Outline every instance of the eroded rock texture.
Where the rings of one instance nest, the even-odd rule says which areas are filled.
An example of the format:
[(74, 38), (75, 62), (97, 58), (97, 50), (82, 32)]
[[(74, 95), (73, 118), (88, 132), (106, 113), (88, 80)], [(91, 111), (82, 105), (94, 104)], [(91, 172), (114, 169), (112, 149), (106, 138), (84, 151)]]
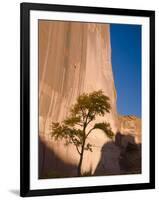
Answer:
[[(62, 171), (69, 176), (76, 176), (76, 167), (79, 161), (79, 156), (76, 152), (75, 147), (71, 145), (67, 146), (64, 145), (64, 141), (54, 141), (50, 135), (50, 126), (51, 122), (61, 122), (68, 114), (71, 106), (79, 95), (85, 92), (91, 92), (97, 90), (102, 89), (106, 95), (111, 99), (111, 112), (103, 117), (98, 118), (97, 121), (109, 121), (115, 134), (119, 128), (118, 118), (116, 104), (116, 93), (113, 76), (111, 61), (110, 33), (108, 24), (80, 23), (74, 22), (40, 21), (39, 22), (39, 178), (45, 176), (53, 171)], [(96, 130), (88, 139), (93, 145), (93, 153), (87, 151), (84, 155), (84, 159), (82, 167), (83, 171), (90, 171), (94, 173), (102, 156), (108, 158), (102, 154), (102, 148), (109, 141), (101, 130)], [(114, 165), (112, 159), (106, 161), (107, 169), (108, 167), (112, 173), (120, 174), (120, 167), (116, 160), (119, 158), (120, 151), (118, 151), (119, 147), (114, 142), (114, 146), (110, 145), (109, 152), (109, 157), (113, 157), (116, 164)], [(110, 151), (112, 147), (114, 151)], [(123, 125), (121, 125), (122, 130)]]
[[(141, 143), (141, 119), (135, 116), (131, 116), (129, 115), (127, 116), (119, 116), (119, 131), (124, 135), (129, 135), (133, 137), (134, 138), (134, 142), (138, 144)], [(124, 142), (123, 140), (123, 144), (124, 146)]]
[(141, 143), (142, 139), (141, 134), (141, 119), (135, 116), (119, 116), (119, 127), (120, 133), (119, 131), (116, 135), (116, 143), (119, 147), (120, 145), (120, 157), (119, 161), (120, 167), (120, 173), (141, 173), (142, 166), (141, 165)]

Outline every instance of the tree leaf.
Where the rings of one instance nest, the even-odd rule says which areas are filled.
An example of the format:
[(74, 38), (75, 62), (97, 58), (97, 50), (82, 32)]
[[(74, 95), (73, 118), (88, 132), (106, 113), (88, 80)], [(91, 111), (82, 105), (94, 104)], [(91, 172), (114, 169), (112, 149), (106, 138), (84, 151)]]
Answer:
[(105, 122), (100, 122), (102, 123), (97, 123), (95, 124), (93, 129), (99, 129), (103, 131), (108, 137), (112, 139), (114, 135), (113, 131), (111, 129), (110, 124)]

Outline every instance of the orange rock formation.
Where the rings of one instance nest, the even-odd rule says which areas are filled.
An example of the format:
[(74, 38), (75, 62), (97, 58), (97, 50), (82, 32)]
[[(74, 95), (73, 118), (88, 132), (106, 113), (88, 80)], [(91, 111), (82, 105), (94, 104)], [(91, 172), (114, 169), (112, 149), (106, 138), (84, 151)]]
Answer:
[[(70, 171), (68, 166), (76, 166), (79, 160), (79, 157), (73, 145), (65, 146), (63, 141), (55, 141), (50, 137), (50, 122), (62, 122), (68, 114), (70, 108), (78, 96), (84, 92), (91, 92), (97, 90), (102, 89), (106, 95), (111, 99), (111, 112), (103, 117), (98, 118), (97, 121), (109, 121), (115, 134), (118, 130), (126, 132), (125, 124), (127, 119), (122, 117), (118, 117), (116, 105), (116, 93), (111, 62), (111, 52), (109, 24), (69, 22), (49, 21), (44, 21), (40, 20), (39, 23), (39, 177), (47, 172), (60, 169), (65, 171), (72, 176), (76, 175), (76, 170), (72, 167)], [(89, 152), (85, 153), (83, 165), (83, 170), (86, 171), (91, 170), (91, 173), (94, 173), (101, 157), (101, 153), (102, 147), (110, 140), (98, 129), (89, 139), (93, 146), (93, 153)], [(113, 156), (115, 163), (110, 159), (108, 163), (107, 169), (110, 169), (111, 173), (118, 174), (120, 173), (120, 167), (118, 163), (118, 159), (120, 155), (119, 147), (113, 145), (113, 150), (109, 150), (109, 156)], [(140, 141), (139, 137), (137, 140)]]

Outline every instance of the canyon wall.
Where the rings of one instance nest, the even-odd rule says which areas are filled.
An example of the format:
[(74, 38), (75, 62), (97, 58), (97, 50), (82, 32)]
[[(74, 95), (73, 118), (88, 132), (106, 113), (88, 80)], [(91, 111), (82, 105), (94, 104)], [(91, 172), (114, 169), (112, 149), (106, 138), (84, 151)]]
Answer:
[(110, 141), (104, 144), (102, 148), (101, 158), (99, 163), (95, 170), (94, 175), (104, 175), (123, 174), (136, 174), (141, 173), (142, 166), (141, 165), (141, 145), (142, 141), (141, 132), (141, 119), (135, 116), (131, 115), (124, 116), (120, 115), (118, 117), (118, 130), (116, 133), (114, 141)]
[[(119, 131), (124, 135), (131, 135), (134, 139), (134, 141), (136, 144), (140, 144), (142, 139), (141, 134), (141, 119), (135, 116), (131, 115), (123, 116), (119, 115), (118, 117), (119, 123)], [(123, 144), (124, 146), (124, 141)], [(125, 144), (126, 146), (126, 143)]]
[[(74, 146), (70, 145), (66, 146), (64, 141), (55, 141), (51, 138), (50, 131), (50, 126), (51, 122), (62, 122), (69, 113), (69, 109), (76, 100), (79, 95), (85, 92), (90, 92), (102, 89), (106, 95), (110, 98), (111, 111), (103, 117), (98, 117), (95, 121), (105, 121), (109, 122), (115, 134), (119, 128), (119, 122), (116, 105), (116, 92), (113, 75), (111, 61), (110, 30), (109, 24), (68, 22), (50, 21), (46, 21), (40, 20), (39, 23), (39, 177), (42, 177), (42, 175), (52, 171), (63, 170), (71, 176), (76, 176), (76, 167), (79, 161), (79, 156)], [(93, 145), (93, 153), (86, 151), (84, 157), (82, 169), (94, 173), (101, 158), (102, 146), (109, 142), (109, 140), (102, 131), (96, 130), (88, 139)], [(114, 169), (113, 173), (120, 173), (120, 168), (118, 164), (115, 165), (110, 160), (108, 166), (110, 169), (113, 165)], [(120, 153), (113, 154), (113, 156), (118, 157)]]

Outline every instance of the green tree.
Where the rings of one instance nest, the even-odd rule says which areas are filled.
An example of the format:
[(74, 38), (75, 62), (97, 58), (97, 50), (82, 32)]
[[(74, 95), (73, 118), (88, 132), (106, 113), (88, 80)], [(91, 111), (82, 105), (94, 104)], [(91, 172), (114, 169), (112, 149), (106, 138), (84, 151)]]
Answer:
[(68, 144), (74, 144), (79, 155), (80, 156), (79, 161), (77, 172), (78, 176), (82, 176), (81, 169), (84, 152), (85, 150), (89, 151), (88, 150), (92, 152), (92, 144), (86, 141), (86, 140), (90, 134), (91, 134), (94, 129), (100, 129), (111, 139), (114, 135), (112, 131), (109, 123), (105, 122), (96, 123), (92, 126), (87, 126), (96, 119), (96, 116), (103, 116), (106, 114), (104, 113), (109, 113), (111, 108), (108, 97), (104, 95), (102, 90), (98, 90), (88, 94), (84, 93), (78, 97), (76, 102), (71, 108), (69, 116), (61, 123), (52, 123), (51, 126), (51, 133), (52, 137), (56, 140), (61, 139), (65, 139), (67, 145)]

